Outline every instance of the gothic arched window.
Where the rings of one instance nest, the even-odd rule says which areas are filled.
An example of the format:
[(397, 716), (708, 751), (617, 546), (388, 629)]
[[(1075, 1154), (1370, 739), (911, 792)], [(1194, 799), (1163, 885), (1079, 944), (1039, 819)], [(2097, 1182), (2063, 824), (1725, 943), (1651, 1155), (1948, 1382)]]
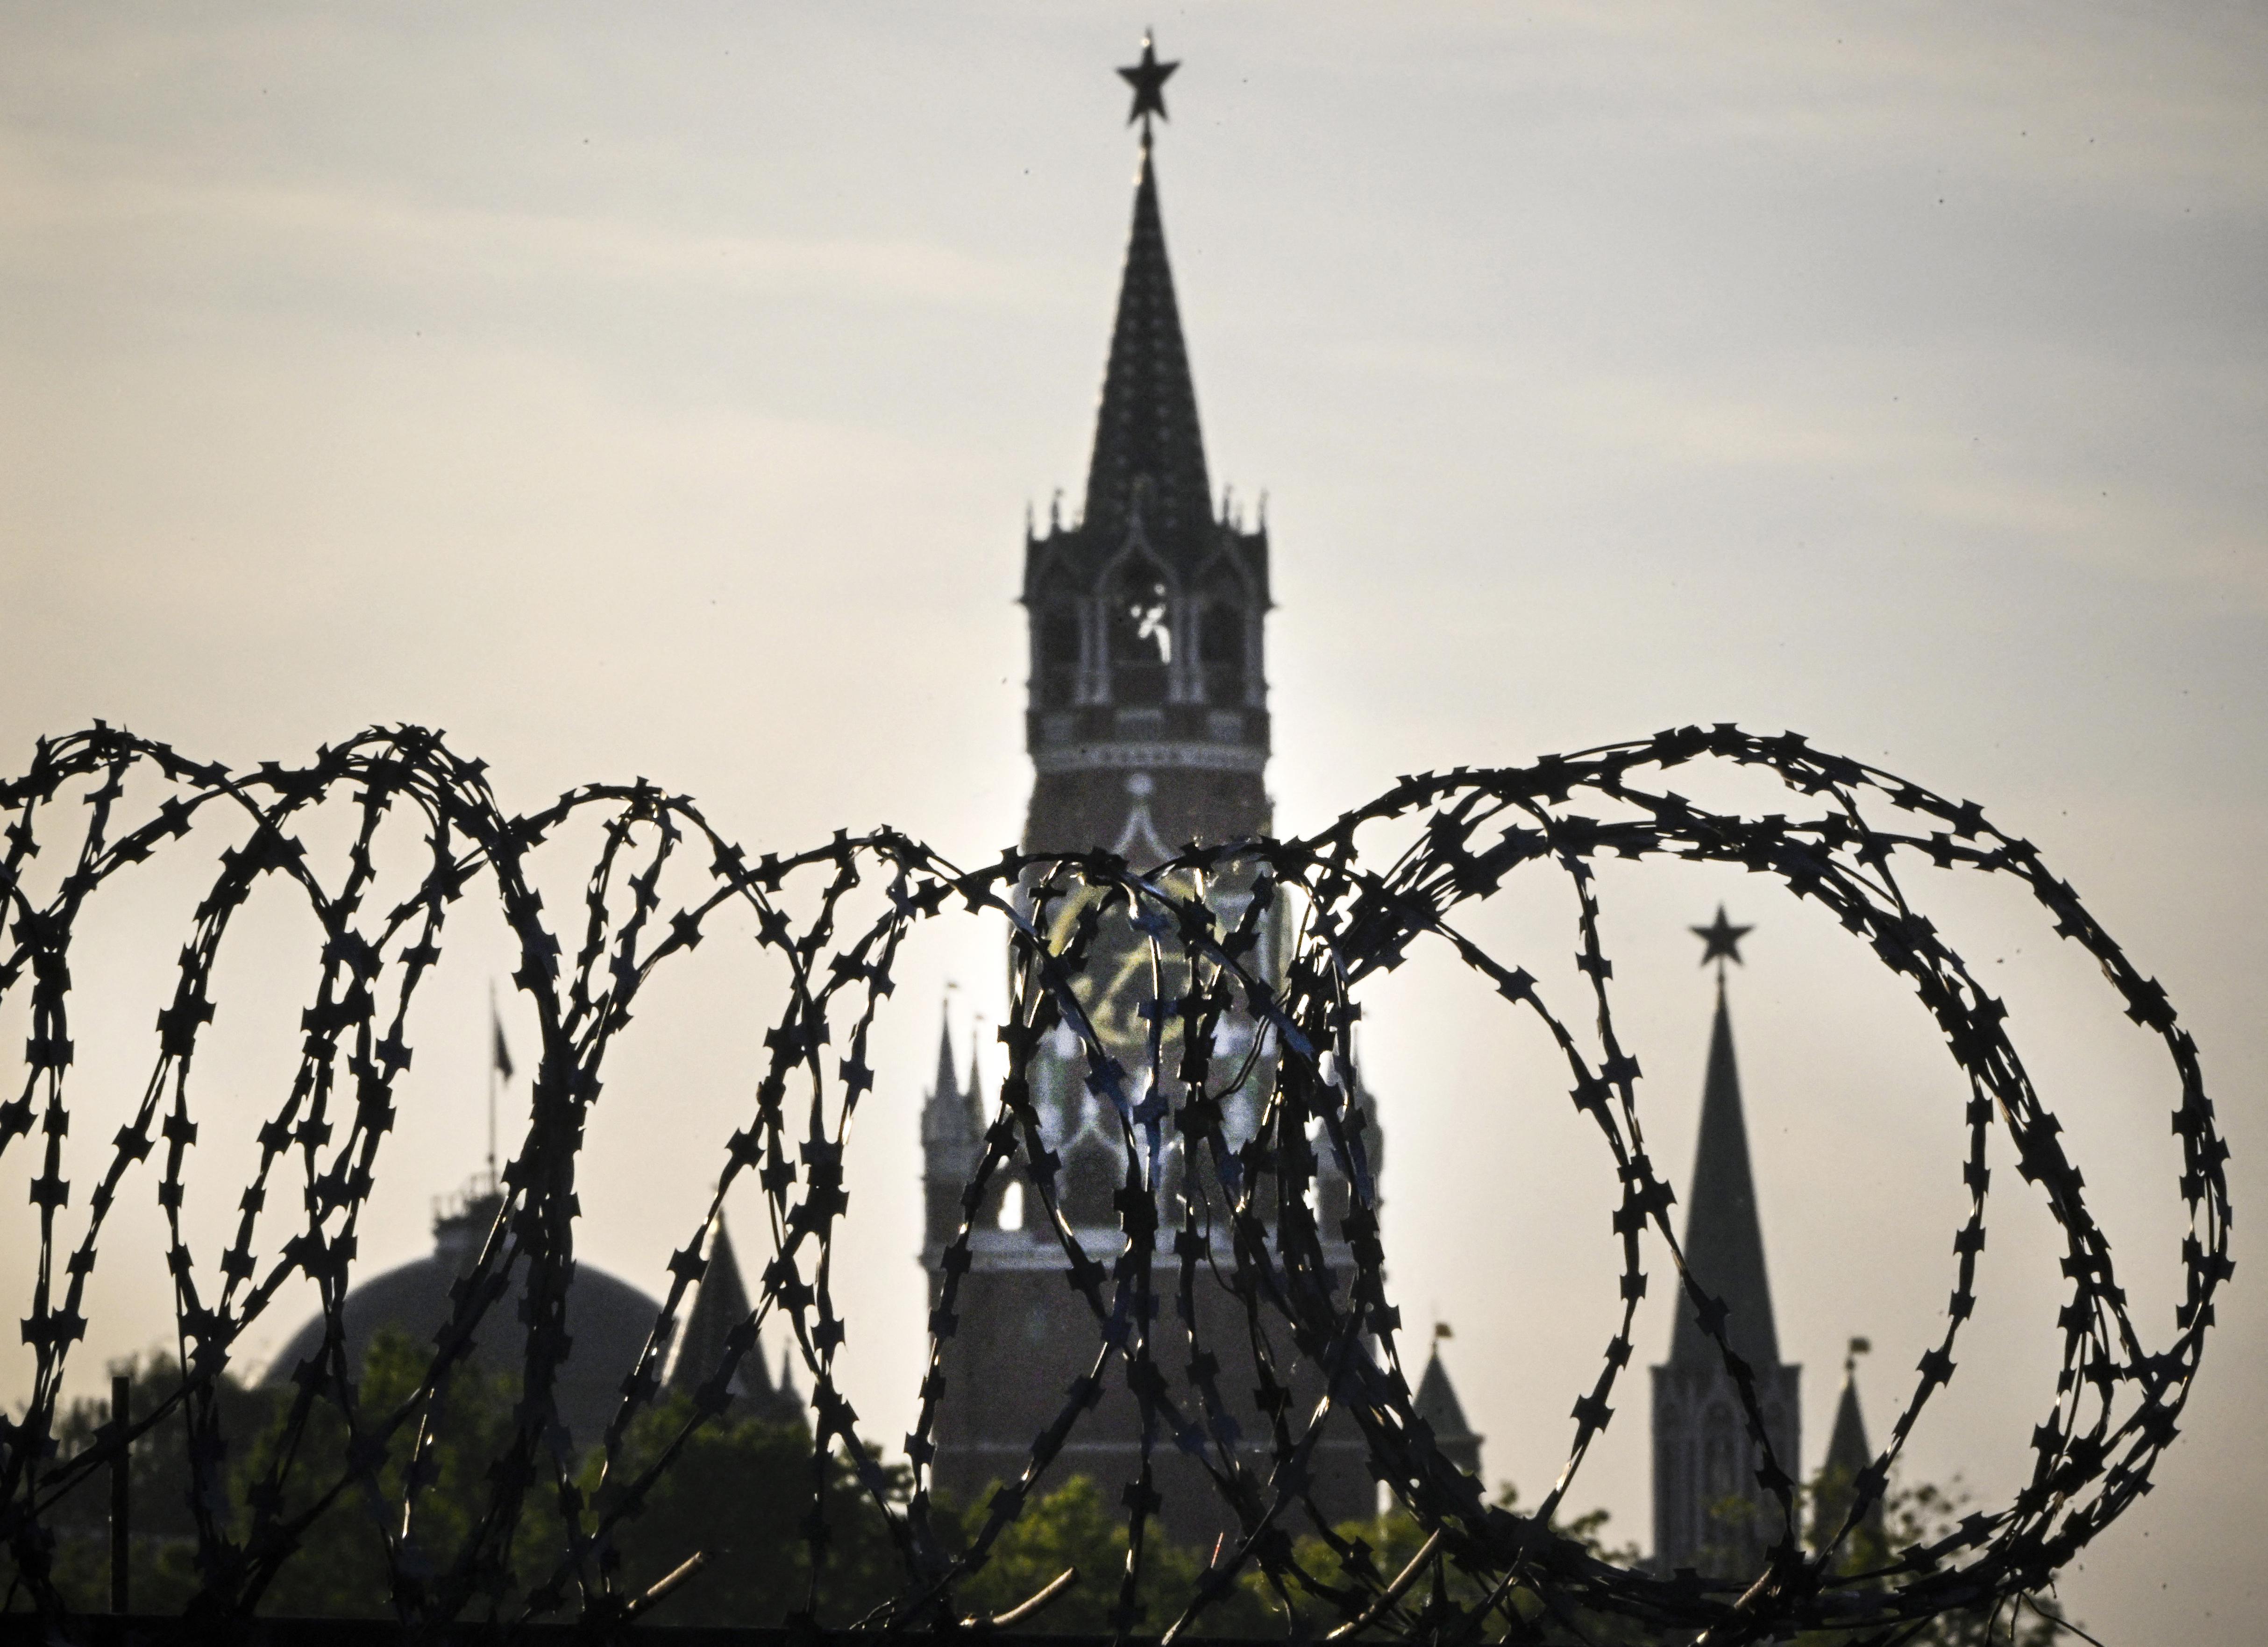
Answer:
[(1162, 704), (1167, 701), (1173, 643), (1168, 587), (1161, 570), (1143, 557), (1130, 560), (1116, 576), (1108, 598), (1108, 648), (1114, 702), (1122, 706)]
[(1739, 1428), (1732, 1410), (1720, 1402), (1710, 1405), (1703, 1421), (1701, 1477), (1705, 1512), (1714, 1511), (1721, 1500), (1741, 1492), (1742, 1486), (1739, 1460), (1743, 1450)]
[(1215, 705), (1241, 706), (1246, 702), (1248, 685), (1246, 619), (1241, 607), (1217, 599), (1206, 604), (1200, 619), (1197, 645), (1206, 701)]
[(1075, 702), (1082, 649), (1079, 612), (1066, 596), (1049, 599), (1035, 619), (1036, 699), (1041, 707), (1052, 708), (1065, 706)]
[(1032, 700), (1035, 708), (1049, 709), (1071, 706), (1079, 701), (1087, 650), (1079, 586), (1058, 561), (1049, 564), (1027, 596), (1032, 659)]

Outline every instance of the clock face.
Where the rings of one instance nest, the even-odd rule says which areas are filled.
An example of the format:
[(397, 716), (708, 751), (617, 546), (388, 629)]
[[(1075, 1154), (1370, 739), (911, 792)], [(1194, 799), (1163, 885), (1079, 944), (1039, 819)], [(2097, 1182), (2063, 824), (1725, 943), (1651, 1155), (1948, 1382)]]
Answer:
[[(1077, 993), (1106, 1051), (1127, 1070), (1138, 1087), (1146, 1085), (1152, 1014), (1161, 1001), (1169, 1011), (1190, 988), (1190, 960), (1177, 939), (1160, 940), (1154, 948), (1148, 935), (1136, 929), (1123, 901), (1103, 915)], [(1059, 952), (1070, 942), (1078, 920), (1103, 898), (1103, 888), (1079, 886), (1055, 904), (1048, 931), (1050, 948)], [(1256, 1040), (1256, 1026), (1241, 1011), (1225, 1015), (1214, 1034), (1215, 1079), (1226, 1074), (1219, 1060), (1241, 1060)], [(1219, 926), (1225, 930), (1241, 915), (1249, 893), (1219, 885), (1204, 890), (1193, 876), (1174, 876), (1166, 882), (1168, 890), (1184, 898), (1209, 889)], [(1179, 1066), (1177, 1018), (1167, 1018), (1160, 1047), (1160, 1069), (1169, 1072)], [(1077, 1039), (1066, 1034), (1060, 1044), (1064, 1054), (1076, 1057)], [(1272, 953), (1264, 941), (1256, 952), (1265, 958)]]
[[(1146, 1069), (1150, 1006), (1155, 1000), (1175, 1001), (1186, 991), (1189, 976), (1188, 959), (1177, 941), (1160, 942), (1153, 952), (1149, 936), (1135, 929), (1123, 901), (1103, 915), (1077, 993), (1108, 1053), (1134, 1074)], [(1059, 952), (1068, 945), (1079, 919), (1104, 896), (1102, 888), (1080, 886), (1060, 901), (1048, 931), (1050, 947)], [(1167, 882), (1170, 889), (1185, 895), (1197, 890)]]
[[(1169, 1194), (1197, 1194), (1184, 1177), (1183, 1142), (1169, 1114), (1146, 1107), (1155, 1070), (1158, 1092), (1176, 1112), (1185, 1101), (1181, 1000), (1213, 982), (1218, 961), (1200, 954), (1193, 965), (1179, 936), (1177, 919), (1157, 938), (1136, 923), (1138, 913), (1102, 887), (1071, 885), (1047, 904), (1042, 930), (1049, 950), (1060, 955), (1072, 944), (1083, 919), (1097, 923), (1074, 993), (1106, 1056), (1123, 1070), (1123, 1099), (1144, 1112), (1143, 1139), (1128, 1137), (1129, 1118), (1105, 1095), (1088, 1087), (1094, 1066), (1079, 1030), (1061, 1021), (1047, 1037), (1034, 1066), (1030, 1085), (1046, 1147), (1060, 1153), (1065, 1171), (1057, 1192), (1060, 1213), (1077, 1225), (1114, 1223), (1113, 1196), (1124, 1181), (1129, 1144), (1148, 1158), (1155, 1187)], [(1226, 1145), (1234, 1151), (1252, 1136), (1272, 1080), (1271, 1040), (1247, 1011), (1230, 1009), (1213, 1025), (1205, 1088), (1218, 1103)], [(1249, 906), (1249, 882), (1186, 872), (1161, 883), (1176, 901), (1203, 896), (1215, 913), (1216, 930), (1226, 931)], [(1248, 962), (1272, 981), (1281, 972), (1270, 930), (1263, 930)], [(1150, 1050), (1152, 1033), (1159, 1036), (1155, 1061)]]

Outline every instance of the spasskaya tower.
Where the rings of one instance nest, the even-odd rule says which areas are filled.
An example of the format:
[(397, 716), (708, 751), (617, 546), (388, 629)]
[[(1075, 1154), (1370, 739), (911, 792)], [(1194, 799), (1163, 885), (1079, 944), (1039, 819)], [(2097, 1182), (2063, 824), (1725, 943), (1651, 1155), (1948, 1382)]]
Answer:
[[(1271, 820), (1263, 776), (1270, 746), (1263, 628), (1270, 604), (1265, 518), (1248, 522), (1211, 487), (1164, 232), (1151, 129), (1170, 72), (1145, 39), (1141, 63), (1124, 70), (1142, 129), (1131, 224), (1082, 504), (1027, 533), (1021, 592), (1031, 631), (1026, 741), (1035, 769), (1023, 845), (1036, 855), (1111, 851), (1143, 870), (1195, 842), (1226, 842), (1267, 831)], [(1083, 1297), (1066, 1283), (1065, 1236), (1098, 1257), (1122, 1251), (1127, 1199), (1145, 1182), (1168, 1228), (1182, 1225), (1184, 1186), (1176, 1155), (1152, 1179), (1131, 1177), (1121, 1114), (1098, 1094), (1080, 1039), (1060, 1025), (1036, 1047), (1027, 1074), (1052, 1172), (1055, 1223), (1020, 1183), (968, 1216), (961, 1199), (995, 1109), (972, 1071), (964, 1089), (947, 1041), (924, 1115), (927, 1221), (924, 1259), (933, 1282), (968, 1216), (968, 1272), (959, 1283), (956, 1328), (943, 1342), (932, 1483), (945, 1496), (974, 1505), (990, 1482), (1012, 1482), (1095, 1356), (1095, 1325)], [(1179, 1411), (1204, 1410), (1178, 1373), (1217, 1364), (1224, 1410), (1211, 1428), (1154, 1439), (1161, 1519), (1172, 1538), (1206, 1547), (1230, 1520), (1199, 1463), (1217, 1448), (1266, 1468), (1270, 1418), (1256, 1410), (1246, 1307), (1226, 1285), (1208, 1281), (1175, 1320), (1157, 1322), (1157, 1357)], [(1183, 1101), (1173, 1061), (1148, 1055), (1148, 1026), (1180, 984), (1153, 969), (1146, 942), (1121, 912), (1106, 918), (1079, 991), (1102, 1048), (1133, 1085), (1130, 1100)], [(1042, 1489), (1083, 1474), (1113, 1503), (1142, 1467), (1138, 1404), (1115, 1372), (1064, 1444)], [(1260, 1026), (1237, 1012), (1213, 1032), (1212, 1064), (1251, 1072), (1217, 1095), (1232, 1145), (1256, 1134), (1275, 1062)], [(1376, 1496), (1355, 1423), (1334, 1412), (1310, 1457), (1314, 1500), (1333, 1522), (1370, 1516)], [(1351, 1278), (1352, 1261), (1337, 1224), (1348, 1192), (1327, 1151), (1315, 1188), (1327, 1269)], [(1250, 898), (1249, 878), (1218, 876), (1204, 896), (1232, 926)], [(1323, 1388), (1320, 1371), (1292, 1357), (1288, 1372), (1300, 1411), (1312, 1410)], [(1273, 972), (1282, 959), (1274, 908), (1261, 915), (1258, 964)], [(1369, 1164), (1376, 1171), (1383, 1149), (1367, 1113)], [(1076, 897), (1050, 912), (1050, 928), (1070, 920)], [(1216, 1242), (1226, 1242), (1225, 1220), (1204, 1219)]]

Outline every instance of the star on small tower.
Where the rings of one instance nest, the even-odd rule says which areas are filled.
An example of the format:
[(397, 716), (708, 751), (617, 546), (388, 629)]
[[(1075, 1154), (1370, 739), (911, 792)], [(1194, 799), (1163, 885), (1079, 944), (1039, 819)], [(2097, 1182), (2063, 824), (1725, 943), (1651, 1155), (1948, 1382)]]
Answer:
[(1705, 967), (1712, 960), (1717, 962), (1719, 982), (1723, 980), (1725, 961), (1729, 960), (1736, 964), (1743, 964), (1738, 948), (1739, 941), (1754, 930), (1752, 926), (1735, 926), (1729, 923), (1721, 903), (1713, 923), (1707, 926), (1695, 926), (1689, 929), (1705, 942), (1701, 964)]
[(1133, 88), (1134, 96), (1127, 123), (1142, 121), (1144, 141), (1148, 141), (1152, 114), (1161, 120), (1168, 118), (1162, 93), (1163, 85), (1180, 65), (1178, 61), (1161, 62), (1156, 58), (1152, 37), (1146, 31), (1142, 41), (1142, 56), (1139, 63), (1117, 69), (1116, 73)]

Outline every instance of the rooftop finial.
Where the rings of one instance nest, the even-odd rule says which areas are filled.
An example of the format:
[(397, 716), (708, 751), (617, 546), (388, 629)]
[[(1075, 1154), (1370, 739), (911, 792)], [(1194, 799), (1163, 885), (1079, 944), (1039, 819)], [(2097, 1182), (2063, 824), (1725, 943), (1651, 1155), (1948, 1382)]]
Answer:
[(1721, 902), (1715, 919), (1710, 926), (1694, 926), (1689, 930), (1705, 941), (1705, 952), (1701, 964), (1705, 966), (1712, 960), (1716, 961), (1720, 989), (1724, 981), (1726, 960), (1742, 965), (1738, 948), (1739, 941), (1753, 930), (1753, 926), (1735, 926), (1729, 923)]
[(499, 1083), (509, 1084), (516, 1072), (504, 1034), (492, 977), (489, 991), (492, 1031), (492, 1052), (488, 1088), (487, 1121), (488, 1141), (486, 1164), (488, 1192), (497, 1190), (497, 1100)]
[(1146, 149), (1150, 140), (1150, 118), (1153, 114), (1161, 121), (1168, 118), (1162, 93), (1163, 85), (1179, 67), (1179, 61), (1160, 62), (1155, 55), (1152, 35), (1146, 29), (1142, 42), (1142, 58), (1137, 64), (1118, 69), (1116, 72), (1133, 88), (1134, 99), (1127, 121), (1130, 124), (1138, 119), (1142, 123), (1142, 141)]

